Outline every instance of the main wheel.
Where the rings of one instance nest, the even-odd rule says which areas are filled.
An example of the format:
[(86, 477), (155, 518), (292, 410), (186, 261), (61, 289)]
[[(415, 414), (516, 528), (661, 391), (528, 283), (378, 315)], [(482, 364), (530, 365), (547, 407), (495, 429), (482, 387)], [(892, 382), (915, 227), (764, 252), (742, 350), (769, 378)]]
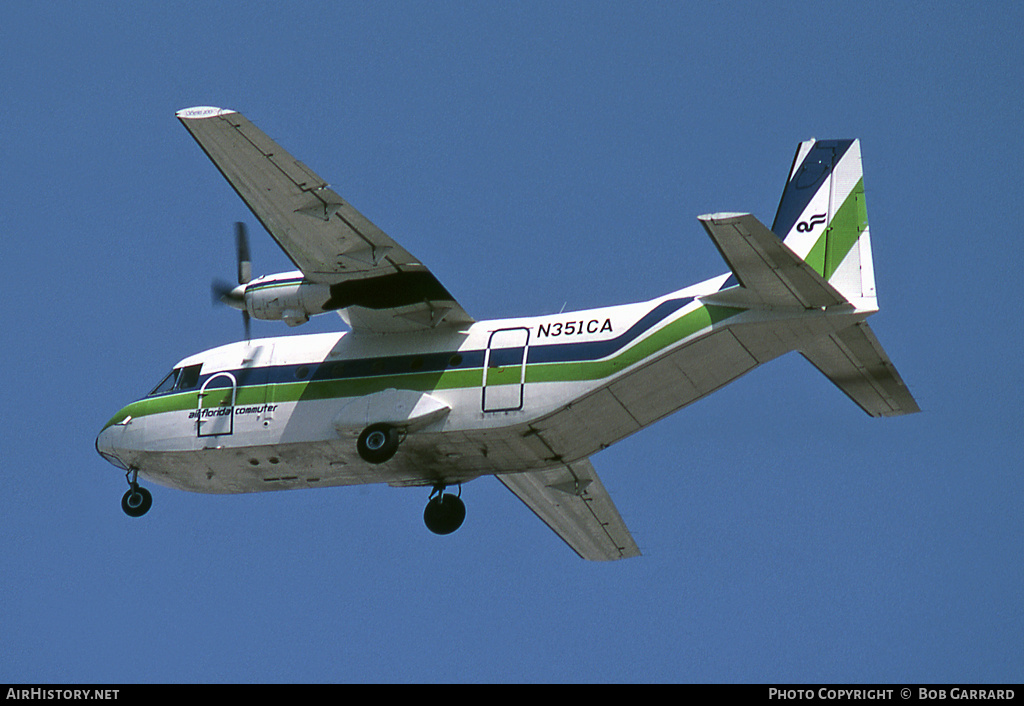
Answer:
[(121, 502), (123, 511), (128, 515), (132, 517), (140, 517), (146, 513), (150, 508), (152, 504), (152, 496), (148, 490), (140, 486), (134, 486), (125, 493)]
[(387, 424), (379, 423), (368, 426), (360, 435), (357, 442), (357, 450), (361, 458), (372, 464), (381, 464), (390, 459), (397, 451), (400, 441), (398, 430)]
[(429, 501), (424, 512), (424, 521), (428, 529), (435, 534), (444, 535), (454, 532), (462, 525), (466, 515), (465, 505), (458, 496), (447, 494), (439, 494)]

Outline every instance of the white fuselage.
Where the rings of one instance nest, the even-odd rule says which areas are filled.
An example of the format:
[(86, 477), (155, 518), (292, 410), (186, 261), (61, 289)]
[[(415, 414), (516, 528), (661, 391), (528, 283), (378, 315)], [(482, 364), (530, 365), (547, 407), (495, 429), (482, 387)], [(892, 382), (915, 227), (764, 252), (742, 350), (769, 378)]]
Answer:
[[(724, 276), (647, 302), (545, 316), (479, 322), (466, 329), (411, 334), (359, 335), (350, 333), (298, 335), (233, 343), (184, 358), (174, 369), (174, 379), (112, 417), (97, 439), (97, 450), (112, 463), (164, 485), (200, 492), (242, 492), (374, 482), (414, 485), (463, 482), (483, 474), (523, 471), (584, 457), (704, 395), (759, 364), (797, 346), (800, 341), (835, 328), (833, 317), (817, 311), (756, 311), (704, 305), (698, 297), (718, 290)], [(367, 425), (384, 421), (399, 427), (404, 435), (401, 452), (382, 466), (364, 463), (356, 453), (355, 438)], [(572, 414), (574, 405), (586, 408), (586, 417)], [(851, 311), (846, 310), (839, 326), (849, 325)], [(744, 343), (743, 334), (761, 344)]]

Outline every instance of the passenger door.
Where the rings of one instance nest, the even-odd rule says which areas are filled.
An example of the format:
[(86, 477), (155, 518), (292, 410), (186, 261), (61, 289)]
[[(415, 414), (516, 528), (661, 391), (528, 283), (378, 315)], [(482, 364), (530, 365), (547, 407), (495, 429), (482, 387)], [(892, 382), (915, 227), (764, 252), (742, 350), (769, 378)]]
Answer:
[(234, 430), (234, 415), (238, 387), (236, 377), (230, 372), (222, 371), (211, 376), (203, 384), (198, 394), (197, 409), (197, 436), (206, 437), (232, 434)]
[(490, 336), (484, 362), (482, 399), (482, 411), (489, 412), (513, 411), (522, 409), (523, 405), (526, 359), (529, 337), (529, 328), (509, 328), (495, 331)]

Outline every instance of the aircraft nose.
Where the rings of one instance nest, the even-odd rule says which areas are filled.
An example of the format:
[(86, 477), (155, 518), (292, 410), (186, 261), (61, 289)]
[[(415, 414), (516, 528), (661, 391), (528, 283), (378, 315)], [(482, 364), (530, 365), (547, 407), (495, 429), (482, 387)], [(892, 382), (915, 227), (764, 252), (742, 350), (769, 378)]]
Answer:
[(124, 470), (128, 470), (126, 466), (120, 459), (121, 451), (117, 442), (124, 433), (124, 423), (109, 425), (103, 428), (96, 437), (95, 443), (95, 447), (100, 456), (115, 466)]

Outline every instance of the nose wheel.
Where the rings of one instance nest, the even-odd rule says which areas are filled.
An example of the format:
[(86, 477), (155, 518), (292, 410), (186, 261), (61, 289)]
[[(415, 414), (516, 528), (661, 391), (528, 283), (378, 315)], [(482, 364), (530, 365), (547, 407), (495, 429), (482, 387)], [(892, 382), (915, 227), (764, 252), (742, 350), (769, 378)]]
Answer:
[(124, 512), (131, 517), (140, 517), (146, 513), (150, 508), (152, 504), (152, 496), (148, 490), (138, 485), (137, 479), (138, 469), (132, 469), (126, 475), (127, 480), (130, 475), (129, 485), (129, 489), (122, 498), (121, 505)]
[(465, 504), (460, 500), (461, 486), (458, 495), (449, 494), (444, 492), (445, 486), (439, 485), (434, 488), (424, 512), (424, 521), (428, 529), (435, 534), (444, 535), (454, 532), (462, 525), (466, 515)]

